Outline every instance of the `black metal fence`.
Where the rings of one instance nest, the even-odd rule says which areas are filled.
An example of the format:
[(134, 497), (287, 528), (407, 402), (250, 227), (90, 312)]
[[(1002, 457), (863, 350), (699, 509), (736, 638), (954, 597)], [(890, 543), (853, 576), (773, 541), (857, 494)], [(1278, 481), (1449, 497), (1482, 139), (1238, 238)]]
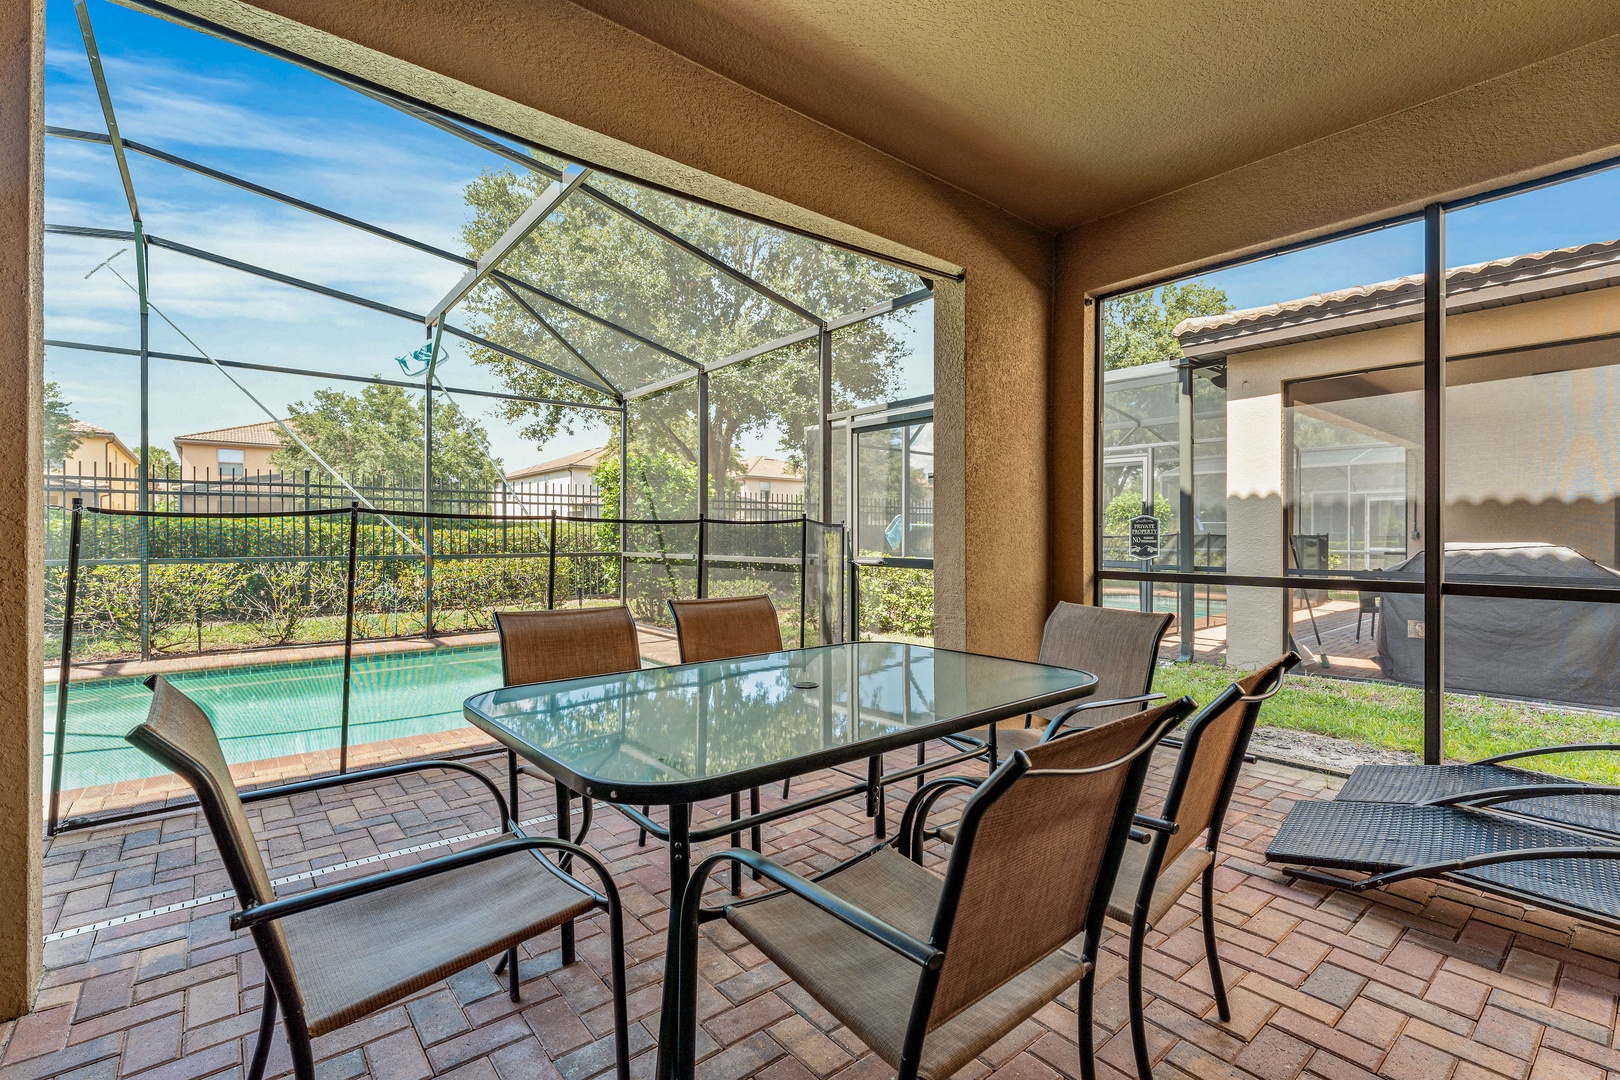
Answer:
[[(342, 645), (337, 725), (338, 770), (348, 769), (354, 648), (356, 641), (417, 638), (492, 628), (494, 611), (615, 601), (625, 603), (640, 622), (668, 626), (668, 599), (767, 592), (784, 617), (784, 639), (802, 645), (843, 640), (846, 548), (842, 528), (799, 516), (744, 520), (704, 517), (671, 520), (538, 517), (369, 509), (352, 500), (348, 506), (230, 514), (127, 509), (78, 503), (47, 508), (63, 549), (47, 570), (47, 633), (57, 637), (60, 657), (55, 689), (49, 815), (50, 832), (60, 830), (63, 766), (69, 747), (69, 703), (74, 662), (245, 652), (268, 646)], [(108, 742), (139, 717), (101, 717), (105, 730), (79, 736)]]

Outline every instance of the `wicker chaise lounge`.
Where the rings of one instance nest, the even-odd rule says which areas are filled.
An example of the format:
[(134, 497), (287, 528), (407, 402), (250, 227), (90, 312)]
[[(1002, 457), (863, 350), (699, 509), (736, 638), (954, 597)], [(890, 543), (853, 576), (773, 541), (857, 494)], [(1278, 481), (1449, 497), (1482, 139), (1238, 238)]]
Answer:
[(1496, 810), (1593, 832), (1620, 837), (1620, 802), (1613, 789), (1537, 771), (1505, 766), (1506, 762), (1550, 755), (1620, 751), (1620, 742), (1542, 747), (1497, 755), (1467, 764), (1427, 766), (1363, 765), (1356, 768), (1336, 797), (1338, 801), (1424, 805), (1460, 796), (1491, 797)]
[[(1333, 800), (1301, 800), (1291, 808), (1264, 856), (1292, 876), (1358, 892), (1419, 878), (1446, 877), (1482, 891), (1620, 931), (1620, 839), (1534, 820), (1492, 808), (1505, 796), (1488, 793), (1462, 794), (1424, 805)], [(1363, 878), (1343, 877), (1323, 871), (1352, 871), (1371, 875)]]

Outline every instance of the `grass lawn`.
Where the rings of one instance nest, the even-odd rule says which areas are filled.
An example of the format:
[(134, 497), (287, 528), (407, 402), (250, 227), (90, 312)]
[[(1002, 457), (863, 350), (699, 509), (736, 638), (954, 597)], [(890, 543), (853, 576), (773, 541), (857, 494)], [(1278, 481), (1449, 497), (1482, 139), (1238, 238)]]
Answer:
[[(1421, 753), (1423, 724), (1422, 693), (1417, 687), (1297, 675), (1290, 678), (1283, 691), (1262, 707), (1260, 725), (1305, 731), (1382, 748)], [(1444, 718), (1445, 753), (1448, 760), (1469, 761), (1514, 750), (1541, 746), (1620, 741), (1620, 718), (1463, 694), (1446, 694)], [(1174, 698), (1186, 694), (1201, 703), (1209, 701), (1240, 673), (1221, 666), (1196, 663), (1160, 663), (1153, 688)], [(1620, 752), (1551, 756), (1525, 760), (1525, 767), (1608, 784), (1620, 783)]]

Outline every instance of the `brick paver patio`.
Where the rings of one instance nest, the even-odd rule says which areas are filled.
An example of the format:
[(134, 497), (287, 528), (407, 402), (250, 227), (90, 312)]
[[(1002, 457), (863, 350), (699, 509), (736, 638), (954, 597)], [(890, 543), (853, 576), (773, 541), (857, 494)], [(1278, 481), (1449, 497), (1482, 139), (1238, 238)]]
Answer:
[[(1234, 802), (1219, 880), (1219, 928), (1235, 1018), (1226, 1026), (1214, 1018), (1194, 908), (1186, 900), (1150, 941), (1145, 980), (1157, 1077), (1353, 1080), (1377, 1075), (1402, 1080), (1587, 1080), (1620, 1075), (1616, 1035), (1620, 941), (1564, 920), (1442, 886), (1364, 899), (1285, 881), (1261, 865), (1260, 852), (1291, 800), (1330, 794), (1331, 778), (1265, 763), (1247, 768)], [(262, 990), (262, 969), (249, 939), (228, 930), (225, 876), (197, 814), (179, 813), (163, 819), (68, 834), (48, 845), (45, 862), (46, 971), (34, 1014), (0, 1027), (0, 1080), (241, 1076), (252, 1045)], [(487, 966), (476, 968), (315, 1043), (323, 1077), (409, 1080), (434, 1075), (480, 1080), (595, 1076), (611, 1064), (605, 932), (594, 921), (580, 926), (580, 963), (560, 968), (555, 934), (528, 943), (523, 964), (523, 1002), (513, 1005)], [(431, 775), (257, 805), (250, 812), (285, 892), (327, 883), (380, 868), (378, 861), (319, 874), (325, 868), (462, 836), (495, 824), (476, 785)], [(704, 1077), (882, 1077), (887, 1069), (755, 950), (718, 923), (704, 945), (702, 988)], [(613, 811), (602, 811), (590, 839), (613, 864), (627, 903), (635, 1075), (651, 1073), (668, 892), (661, 848), (637, 848), (634, 827)], [(1035, 1078), (1078, 1074), (1072, 992), (1012, 1033), (963, 1075)], [(766, 830), (768, 848), (802, 871), (823, 868), (871, 840), (869, 824), (855, 804), (839, 804)], [(1097, 1013), (1101, 1078), (1131, 1075), (1120, 934), (1104, 942)], [(534, 785), (524, 816), (549, 816), (551, 795)], [(286, 1074), (290, 1066), (279, 1031), (269, 1074)], [(394, 856), (380, 866), (442, 854), (454, 844)], [(892, 794), (895, 816), (909, 788)], [(1021, 914), (1011, 887), (1009, 918)]]

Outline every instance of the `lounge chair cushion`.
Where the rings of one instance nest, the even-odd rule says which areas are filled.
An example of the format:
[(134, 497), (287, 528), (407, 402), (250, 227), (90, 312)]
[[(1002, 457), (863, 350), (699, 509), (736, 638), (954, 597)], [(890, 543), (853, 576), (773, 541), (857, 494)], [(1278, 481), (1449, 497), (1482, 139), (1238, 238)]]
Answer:
[[(1181, 853), (1173, 862), (1162, 868), (1154, 887), (1148, 913), (1147, 927), (1157, 925), (1183, 895), (1196, 883), (1213, 860), (1212, 854), (1203, 846), (1194, 844)], [(1151, 844), (1131, 842), (1126, 845), (1107, 911), (1108, 917), (1128, 923), (1132, 920)]]
[[(766, 900), (732, 906), (726, 916), (736, 928), (891, 1066), (898, 1065), (920, 968), (804, 900), (786, 893)], [(1052, 1000), (1081, 977), (1086, 967), (1077, 957), (1078, 943), (1071, 942), (930, 1032), (925, 1041), (920, 1077), (946, 1077), (956, 1072), (1015, 1027), (1037, 1007)], [(917, 938), (928, 940), (943, 883), (935, 874), (885, 847), (820, 881), (822, 886)]]
[(537, 863), (534, 853), (523, 851), (281, 919), (303, 1000), (305, 1016), (312, 1037), (330, 1032), (569, 920), (592, 911), (592, 899)]

